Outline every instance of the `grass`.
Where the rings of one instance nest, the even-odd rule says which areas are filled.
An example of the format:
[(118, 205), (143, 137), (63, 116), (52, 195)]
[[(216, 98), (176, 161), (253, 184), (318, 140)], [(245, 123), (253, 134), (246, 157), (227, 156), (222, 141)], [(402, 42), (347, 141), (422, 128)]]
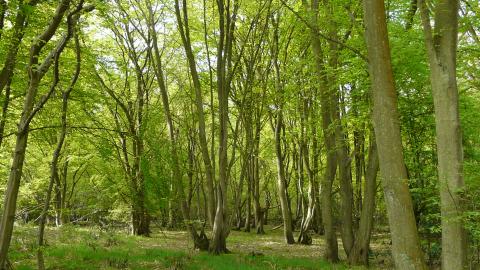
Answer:
[[(133, 269), (137, 270), (170, 269), (202, 270), (213, 269), (223, 270), (264, 269), (350, 269), (343, 265), (333, 265), (321, 260), (319, 245), (315, 245), (316, 238), (312, 246), (292, 245), (285, 245), (280, 234), (273, 232), (263, 236), (258, 236), (252, 233), (232, 232), (228, 240), (229, 247), (233, 253), (217, 256), (192, 250), (192, 243), (184, 232), (156, 232), (149, 238), (128, 236), (123, 233), (105, 232), (92, 228), (82, 228), (70, 226), (64, 226), (60, 228), (49, 228), (46, 235), (47, 245), (43, 251), (47, 269), (83, 270), (102, 269)], [(27, 270), (36, 269), (36, 228), (29, 226), (15, 227), (15, 232), (9, 256), (16, 270)]]

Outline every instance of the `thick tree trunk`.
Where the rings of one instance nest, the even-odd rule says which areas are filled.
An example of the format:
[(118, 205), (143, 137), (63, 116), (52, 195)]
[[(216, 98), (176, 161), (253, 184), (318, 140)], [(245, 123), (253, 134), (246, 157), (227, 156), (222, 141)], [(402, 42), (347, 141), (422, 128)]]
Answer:
[(438, 174), (440, 190), (442, 225), (442, 269), (465, 269), (467, 265), (467, 248), (466, 234), (462, 219), (463, 208), (462, 193), (464, 187), (463, 170), (463, 150), (459, 111), (458, 91), (456, 77), (456, 57), (457, 45), (459, 0), (442, 0), (437, 2), (435, 8), (435, 27), (432, 32), (427, 8), (424, 0), (419, 0), (420, 7), (430, 68), (430, 76), (435, 110), (436, 136), (438, 163)]
[(370, 76), (372, 81), (373, 103), (373, 119), (379, 156), (379, 160), (383, 183), (385, 201), (388, 215), (392, 241), (392, 254), (397, 269), (427, 269), (421, 248), (414, 216), (412, 201), (408, 185), (408, 178), (404, 160), (399, 115), (397, 105), (397, 94), (395, 90), (388, 37), (384, 0), (364, 0), (364, 18), (366, 29), (366, 39), (369, 61)]

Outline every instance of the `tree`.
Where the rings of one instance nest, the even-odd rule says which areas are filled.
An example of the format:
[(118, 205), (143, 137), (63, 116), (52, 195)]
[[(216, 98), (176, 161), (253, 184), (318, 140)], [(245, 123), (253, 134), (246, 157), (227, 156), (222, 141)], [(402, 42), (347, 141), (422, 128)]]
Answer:
[[(21, 118), (18, 125), (15, 149), (5, 197), (5, 201), (0, 226), (0, 267), (5, 267), (8, 251), (12, 235), (18, 193), (26, 151), (29, 131), (29, 126), (32, 120), (38, 112), (48, 100), (55, 89), (53, 86), (35, 105), (35, 98), (37, 94), (40, 82), (53, 63), (55, 59), (59, 57), (71, 36), (71, 32), (66, 35), (58, 41), (56, 45), (49, 53), (41, 63), (39, 59), (40, 54), (45, 46), (51, 39), (56, 32), (63, 19), (66, 12), (69, 8), (70, 4), (70, 0), (63, 0), (58, 5), (50, 23), (47, 27), (33, 42), (30, 49), (30, 60), (28, 65), (29, 83), (26, 93), (24, 105)], [(81, 1), (75, 10), (74, 14), (82, 11), (83, 1)], [(70, 24), (74, 22), (70, 18)]]
[[(70, 95), (79, 77), (81, 69), (81, 58), (80, 43), (78, 33), (75, 32), (76, 22), (79, 18), (78, 14), (71, 12), (67, 18), (67, 25), (68, 31), (67, 36), (74, 37), (75, 44), (76, 64), (75, 70), (70, 83), (66, 90), (62, 91), (62, 102), (61, 125), (61, 129), (57, 140), (57, 144), (52, 156), (51, 166), (50, 179), (46, 195), (45, 203), (39, 221), (38, 244), (39, 248), (37, 253), (38, 267), (41, 270), (45, 269), (43, 254), (44, 236), (45, 225), (52, 194), (53, 186), (60, 181), (58, 163), (62, 149), (63, 148), (67, 133), (67, 121), (68, 103)], [(55, 58), (54, 67), (54, 79), (51, 87), (56, 88), (60, 80), (59, 65), (60, 54)], [(77, 10), (82, 8), (82, 5), (77, 6)], [(68, 39), (64, 39), (65, 45), (68, 41)], [(58, 223), (58, 217), (57, 215), (57, 225)], [(66, 194), (63, 194), (63, 199)]]
[(380, 169), (382, 177), (385, 201), (387, 208), (392, 241), (392, 254), (394, 258), (395, 264), (398, 269), (427, 269), (420, 245), (413, 209), (412, 201), (408, 186), (408, 176), (404, 161), (396, 94), (391, 63), (390, 49), (386, 24), (384, 1), (366, 0), (364, 4), (364, 20), (366, 28), (365, 34), (369, 61), (369, 69), (372, 85), (373, 107), (373, 120), (378, 150)]
[(273, 38), (273, 43), (271, 46), (272, 59), (275, 73), (275, 91), (277, 98), (276, 104), (277, 108), (275, 119), (275, 125), (273, 125), (275, 137), (275, 149), (278, 174), (277, 178), (278, 194), (280, 201), (280, 205), (282, 214), (285, 240), (287, 244), (294, 244), (295, 242), (292, 230), (292, 222), (291, 211), (288, 204), (285, 165), (284, 163), (286, 155), (282, 149), (282, 133), (284, 134), (285, 130), (283, 117), (284, 103), (284, 92), (280, 72), (280, 66), (278, 57), (279, 55), (279, 34), (278, 30), (279, 26), (280, 14), (272, 14), (272, 23), (274, 27)]
[(463, 208), (462, 191), (465, 187), (463, 176), (463, 157), (462, 134), (460, 124), (457, 79), (456, 56), (457, 48), (459, 0), (443, 0), (435, 4), (434, 30), (432, 28), (428, 10), (424, 0), (418, 0), (420, 10), (430, 68), (430, 76), (435, 108), (436, 133), (438, 162), (438, 176), (440, 187), (442, 223), (442, 269), (463, 269), (467, 267), (466, 262), (467, 251), (465, 230), (462, 219)]

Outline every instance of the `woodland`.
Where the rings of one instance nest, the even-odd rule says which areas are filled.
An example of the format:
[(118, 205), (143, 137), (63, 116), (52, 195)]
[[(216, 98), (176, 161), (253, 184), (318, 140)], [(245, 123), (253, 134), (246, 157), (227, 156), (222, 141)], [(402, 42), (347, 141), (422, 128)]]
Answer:
[(0, 269), (413, 269), (472, 270), (480, 268), (480, 2), (474, 0), (47, 0), (0, 0), (0, 192), (3, 196), (0, 225)]

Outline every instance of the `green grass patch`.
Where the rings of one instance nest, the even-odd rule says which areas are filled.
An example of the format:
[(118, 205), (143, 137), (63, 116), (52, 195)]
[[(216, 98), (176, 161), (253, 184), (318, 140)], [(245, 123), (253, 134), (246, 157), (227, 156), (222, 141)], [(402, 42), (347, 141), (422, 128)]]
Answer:
[[(172, 233), (168, 236), (160, 234), (150, 238), (127, 236), (120, 233), (102, 232), (93, 229), (77, 228), (70, 226), (66, 226), (59, 229), (49, 228), (46, 235), (47, 245), (43, 248), (45, 261), (47, 269), (54, 270), (132, 269), (137, 270), (167, 269), (204, 270), (224, 270), (303, 269), (307, 270), (320, 269), (347, 269), (341, 265), (332, 265), (319, 259), (308, 257), (293, 257), (266, 255), (255, 256), (240, 252), (236, 253), (217, 256), (202, 252), (195, 252), (188, 248), (188, 240), (179, 234)], [(36, 229), (32, 227), (23, 227), (15, 231), (15, 236), (9, 256), (17, 270), (29, 270), (36, 269), (36, 256), (37, 248), (35, 242)], [(241, 243), (245, 241), (263, 241), (253, 234), (235, 235), (228, 239), (233, 243)]]

